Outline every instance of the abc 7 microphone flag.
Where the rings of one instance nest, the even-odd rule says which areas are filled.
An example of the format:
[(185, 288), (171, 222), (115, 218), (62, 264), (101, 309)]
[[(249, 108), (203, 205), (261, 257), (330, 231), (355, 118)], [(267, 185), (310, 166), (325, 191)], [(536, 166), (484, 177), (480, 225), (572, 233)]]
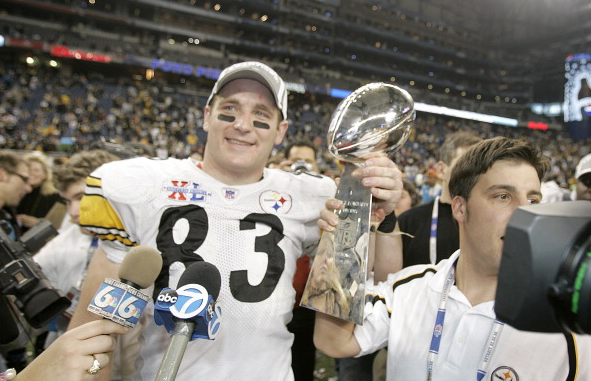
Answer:
[(148, 302), (149, 297), (131, 286), (116, 280), (106, 278), (98, 290), (87, 309), (89, 311), (127, 327), (133, 328), (137, 323)]
[(175, 326), (175, 319), (193, 320), (196, 323), (190, 339), (192, 341), (198, 338), (214, 340), (219, 330), (222, 316), (222, 311), (220, 303), (215, 301), (203, 286), (196, 284), (188, 284), (181, 287), (175, 291), (169, 288), (164, 288), (158, 296), (154, 309), (154, 318), (157, 325), (164, 326), (168, 333), (172, 333)]

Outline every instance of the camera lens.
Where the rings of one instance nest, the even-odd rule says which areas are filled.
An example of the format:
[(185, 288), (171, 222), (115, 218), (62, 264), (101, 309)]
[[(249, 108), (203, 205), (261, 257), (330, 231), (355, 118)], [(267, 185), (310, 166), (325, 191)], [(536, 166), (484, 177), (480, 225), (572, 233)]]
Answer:
[(591, 306), (589, 302), (591, 299), (591, 225), (587, 230), (572, 246), (570, 252), (565, 259), (563, 266), (558, 276), (557, 283), (550, 288), (549, 297), (555, 306), (555, 310), (559, 322), (566, 330), (578, 333), (591, 333)]

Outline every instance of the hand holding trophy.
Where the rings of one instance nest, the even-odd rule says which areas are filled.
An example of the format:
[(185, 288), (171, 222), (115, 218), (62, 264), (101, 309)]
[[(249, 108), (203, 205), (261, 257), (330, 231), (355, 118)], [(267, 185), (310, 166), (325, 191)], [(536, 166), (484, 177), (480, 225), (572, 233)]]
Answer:
[(359, 324), (363, 322), (363, 313), (369, 244), (371, 203), (371, 195), (369, 189), (365, 188), (358, 179), (353, 178), (351, 174), (357, 167), (362, 165), (369, 153), (379, 152), (390, 156), (406, 141), (411, 130), (415, 115), (414, 103), (409, 93), (398, 87), (384, 83), (371, 83), (356, 90), (341, 102), (332, 116), (328, 131), (328, 150), (337, 158), (345, 162), (344, 170), (335, 197), (345, 203), (344, 209), (336, 211), (339, 221), (334, 233), (324, 232), (321, 239), (308, 281), (300, 305)]

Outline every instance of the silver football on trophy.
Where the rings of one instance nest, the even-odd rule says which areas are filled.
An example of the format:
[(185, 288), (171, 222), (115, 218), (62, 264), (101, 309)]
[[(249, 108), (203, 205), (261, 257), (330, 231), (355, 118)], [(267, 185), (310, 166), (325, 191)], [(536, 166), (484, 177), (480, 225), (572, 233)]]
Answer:
[(383, 83), (371, 83), (358, 89), (345, 98), (338, 106), (334, 112), (328, 130), (328, 148), (332, 155), (341, 160), (356, 163), (363, 162), (366, 154), (373, 152), (383, 152), (389, 156), (403, 144), (409, 136), (415, 116), (414, 101), (408, 92), (394, 85)]

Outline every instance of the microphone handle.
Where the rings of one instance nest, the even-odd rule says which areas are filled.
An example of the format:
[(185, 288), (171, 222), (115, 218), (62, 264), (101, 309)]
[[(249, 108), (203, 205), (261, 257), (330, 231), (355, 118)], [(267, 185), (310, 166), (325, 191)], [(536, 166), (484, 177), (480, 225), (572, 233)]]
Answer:
[(171, 381), (175, 380), (178, 370), (188, 343), (189, 342), (196, 324), (194, 321), (188, 320), (180, 320), (176, 322), (173, 332), (171, 335), (171, 339), (156, 376), (155, 381)]

